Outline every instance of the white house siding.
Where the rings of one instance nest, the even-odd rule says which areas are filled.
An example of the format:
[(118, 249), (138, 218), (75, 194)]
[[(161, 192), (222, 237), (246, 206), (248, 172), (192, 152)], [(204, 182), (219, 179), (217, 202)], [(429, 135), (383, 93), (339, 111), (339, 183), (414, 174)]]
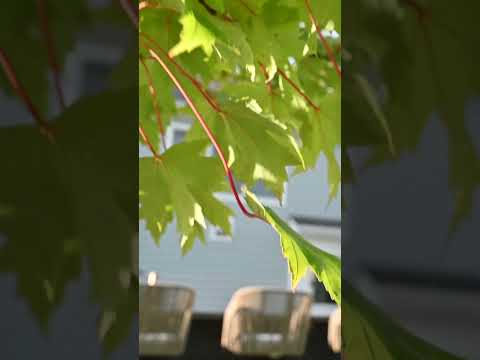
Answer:
[(179, 245), (179, 237), (175, 232), (175, 225), (170, 226), (158, 247), (154, 243), (149, 234), (141, 226), (140, 233), (140, 268), (144, 271), (158, 271), (161, 282), (168, 282), (177, 283), (193, 287), (197, 292), (195, 307), (196, 313), (221, 313), (224, 309), (234, 292), (241, 287), (255, 285), (279, 288), (286, 288), (288, 284), (288, 271), (286, 263), (282, 256), (278, 237), (271, 228), (257, 220), (241, 219), (241, 215), (237, 213), (234, 238), (231, 242), (213, 242), (203, 245), (198, 241), (191, 253), (186, 256), (182, 257)]

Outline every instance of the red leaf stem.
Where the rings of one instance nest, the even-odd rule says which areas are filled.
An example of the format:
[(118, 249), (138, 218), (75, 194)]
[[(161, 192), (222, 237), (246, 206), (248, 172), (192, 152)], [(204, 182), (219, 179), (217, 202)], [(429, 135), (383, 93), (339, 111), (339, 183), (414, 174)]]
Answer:
[(10, 84), (19, 97), (24, 103), (36, 123), (39, 127), (42, 134), (46, 136), (51, 141), (53, 141), (53, 134), (52, 130), (50, 126), (44, 119), (33, 103), (31, 99), (26, 90), (18, 78), (11, 62), (8, 56), (4, 50), (0, 47), (0, 64)]
[[(259, 65), (265, 79), (268, 80), (268, 73), (264, 64), (260, 62), (259, 61)], [(272, 87), (271, 82), (267, 82), (266, 84), (268, 89), (268, 91), (271, 95), (273, 92), (273, 91)]]
[(153, 81), (151, 73), (143, 58), (139, 57), (140, 61), (144, 69), (147, 76), (148, 85), (149, 89), (149, 92), (151, 96), (156, 117), (157, 123), (158, 128), (161, 135), (163, 145), (166, 149), (165, 137), (164, 139), (165, 131), (163, 124), (161, 113), (158, 104), (158, 99), (156, 90)]
[(192, 83), (200, 92), (209, 104), (213, 109), (215, 111), (219, 113), (225, 113), (220, 107), (212, 96), (208, 92), (198, 80), (193, 76), (184, 68), (172, 57), (151, 37), (144, 33), (139, 34), (150, 42), (155, 48), (159, 51), (179, 70), (181, 74), (188, 78)]
[(61, 84), (60, 71), (60, 67), (57, 60), (55, 48), (52, 33), (50, 27), (50, 23), (47, 10), (46, 0), (37, 0), (37, 6), (40, 19), (41, 28), (44, 35), (47, 48), (48, 57), (49, 65), (52, 71), (55, 89), (61, 110), (65, 110), (66, 107), (64, 94), (63, 89)]
[(193, 112), (195, 116), (200, 123), (207, 135), (217, 152), (219, 156), (225, 171), (228, 177), (231, 189), (238, 205), (245, 216), (252, 218), (258, 218), (263, 220), (262, 218), (251, 212), (244, 206), (238, 193), (234, 180), (233, 175), (223, 152), (216, 139), (203, 117), (199, 112), (195, 105), (178, 80), (158, 54), (151, 48), (149, 48), (149, 53), (162, 67), (165, 72), (178, 89)]
[(154, 148), (145, 131), (141, 125), (139, 125), (139, 133), (142, 139), (149, 149), (156, 160), (159, 160), (161, 163), (162, 161), (161, 156), (156, 152)]
[(300, 89), (300, 87), (289, 78), (284, 71), (279, 68), (277, 70), (280, 75), (297, 91), (315, 111), (319, 112), (320, 108)]
[(241, 4), (245, 7), (250, 14), (254, 16), (258, 16), (257, 15), (254, 10), (250, 8), (248, 4), (243, 0), (239, 0)]
[(326, 40), (322, 33), (318, 22), (314, 15), (311, 7), (310, 0), (305, 0), (305, 4), (311, 21), (315, 27), (317, 33), (327, 53), (327, 55), (331, 63), (334, 67), (336, 72), (340, 78), (342, 77), (342, 73), (340, 67), (335, 58), (334, 52), (333, 51)]
[(139, 27), (139, 22), (138, 11), (131, 0), (119, 0), (120, 4), (127, 15), (133, 24), (138, 30)]

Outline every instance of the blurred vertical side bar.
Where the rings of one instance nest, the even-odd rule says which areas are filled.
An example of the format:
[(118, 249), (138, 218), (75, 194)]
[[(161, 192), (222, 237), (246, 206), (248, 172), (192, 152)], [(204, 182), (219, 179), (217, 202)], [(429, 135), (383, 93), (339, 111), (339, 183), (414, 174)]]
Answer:
[[(138, 355), (138, 118), (138, 68), (136, 59), (138, 52), (138, 35), (120, 0), (97, 0), (65, 2), (60, 0), (21, 0), (14, 2), (3, 2), (0, 6), (0, 323), (0, 359), (136, 359)], [(127, 1), (135, 9), (137, 3)]]
[(343, 289), (342, 306), (343, 354), (346, 359), (480, 359), (480, 269), (478, 257), (480, 250), (480, 188), (480, 79), (478, 67), (480, 52), (473, 44), (480, 43), (476, 17), (480, 10), (479, 2), (465, 0), (454, 2), (444, 0), (346, 1), (342, 4), (344, 80), (342, 98), (342, 128), (343, 166), (342, 173), (344, 204), (342, 222)]

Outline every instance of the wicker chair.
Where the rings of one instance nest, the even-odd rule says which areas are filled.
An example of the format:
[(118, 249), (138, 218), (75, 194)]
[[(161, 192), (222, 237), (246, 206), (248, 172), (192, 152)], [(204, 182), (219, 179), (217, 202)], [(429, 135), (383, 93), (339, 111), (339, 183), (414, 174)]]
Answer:
[(190, 326), (193, 304), (195, 295), (194, 290), (185, 287), (175, 286), (157, 285), (153, 286), (141, 285), (139, 296), (140, 320), (139, 351), (141, 356), (171, 356), (180, 355), (184, 352)]
[(268, 356), (273, 358), (284, 356), (302, 356), (305, 350), (310, 324), (310, 311), (312, 303), (311, 295), (304, 293), (294, 293), (282, 290), (271, 290), (263, 288), (242, 288), (234, 294), (225, 312), (222, 333), (221, 343), (223, 347), (232, 352), (240, 355), (255, 356)]

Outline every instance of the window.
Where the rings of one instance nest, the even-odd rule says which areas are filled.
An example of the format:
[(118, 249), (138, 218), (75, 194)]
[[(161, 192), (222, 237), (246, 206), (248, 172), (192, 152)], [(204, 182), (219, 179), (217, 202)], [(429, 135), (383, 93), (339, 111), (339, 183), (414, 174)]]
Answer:
[(175, 104), (177, 108), (182, 108), (186, 106), (187, 106), (187, 104), (184, 98), (180, 92), (176, 87), (174, 90), (174, 92)]
[(68, 55), (65, 67), (65, 89), (64, 87), (67, 103), (72, 103), (82, 96), (97, 94), (105, 89), (108, 85), (108, 81), (111, 74), (116, 65), (121, 61), (124, 49), (119, 46), (100, 44), (96, 44), (92, 39), (91, 41), (85, 40), (77, 45), (72, 52)]
[(83, 78), (82, 90), (83, 94), (88, 95), (95, 95), (103, 91), (107, 88), (109, 78), (115, 65), (108, 63), (101, 63), (92, 61), (84, 63), (82, 71), (84, 75)]
[(168, 148), (183, 141), (190, 127), (190, 123), (183, 121), (173, 121), (167, 129), (166, 139), (166, 147)]

